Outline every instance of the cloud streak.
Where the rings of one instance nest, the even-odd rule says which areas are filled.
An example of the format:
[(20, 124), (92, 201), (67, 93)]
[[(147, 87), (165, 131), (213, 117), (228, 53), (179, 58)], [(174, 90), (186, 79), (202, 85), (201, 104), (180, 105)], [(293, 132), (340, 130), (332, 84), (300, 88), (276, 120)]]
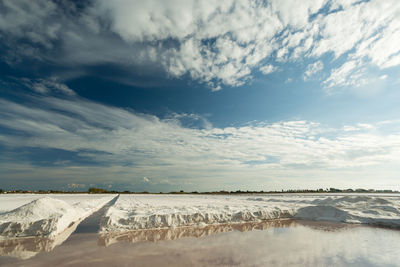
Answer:
[[(146, 180), (142, 177), (154, 177), (154, 183), (171, 177), (199, 183), (213, 176), (224, 176), (226, 182), (239, 173), (248, 175), (256, 179), (270, 175), (291, 176), (296, 172), (297, 177), (311, 170), (317, 173), (323, 170), (339, 174), (345, 170), (358, 170), (365, 168), (379, 168), (390, 164), (399, 166), (400, 136), (397, 132), (385, 132), (380, 130), (381, 124), (372, 125), (366, 124), (348, 125), (339, 129), (329, 128), (316, 122), (304, 121), (283, 121), (272, 123), (257, 123), (245, 126), (217, 128), (208, 123), (206, 128), (193, 128), (182, 126), (181, 119), (189, 115), (175, 115), (163, 120), (151, 115), (141, 114), (125, 109), (108, 106), (74, 96), (60, 98), (47, 96), (37, 97), (30, 96), (28, 105), (24, 105), (0, 98), (0, 127), (4, 129), (0, 134), (0, 145), (9, 148), (24, 148), (57, 149), (75, 153), (98, 164), (97, 168), (92, 164), (86, 168), (84, 176), (91, 176), (91, 180), (106, 175), (115, 177), (113, 181), (125, 180), (133, 175), (140, 183)], [(67, 173), (74, 172), (85, 167), (72, 161), (65, 163)], [(0, 167), (5, 171), (18, 161), (18, 155), (14, 155), (9, 166)], [(71, 180), (70, 184), (78, 182)], [(105, 165), (109, 166), (104, 170)]]

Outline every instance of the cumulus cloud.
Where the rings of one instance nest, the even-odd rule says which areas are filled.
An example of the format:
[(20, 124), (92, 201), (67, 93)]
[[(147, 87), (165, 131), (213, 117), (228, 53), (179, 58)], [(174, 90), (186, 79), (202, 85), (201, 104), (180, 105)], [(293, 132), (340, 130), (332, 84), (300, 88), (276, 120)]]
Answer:
[(323, 65), (324, 66), (322, 61), (318, 61), (308, 65), (305, 72), (303, 76), (303, 79), (306, 80), (310, 79), (313, 75), (319, 72), (323, 69)]
[(359, 86), (370, 82), (368, 79), (368, 67), (372, 65), (377, 67), (383, 69), (399, 65), (398, 56), (400, 49), (394, 44), (400, 40), (400, 35), (399, 26), (400, 21), (397, 15), (400, 9), (400, 4), (396, 1), (369, 1), (353, 4), (340, 4), (340, 11), (331, 14), (320, 19), (322, 38), (316, 42), (312, 52), (313, 55), (318, 56), (328, 52), (333, 52), (336, 58), (341, 56), (348, 52), (347, 60), (338, 68), (333, 69), (330, 76), (325, 82), (329, 87), (338, 86)]
[(8, 52), (2, 57), (9, 62), (17, 61), (22, 56), (64, 65), (92, 65), (108, 63), (122, 64), (126, 68), (145, 66), (161, 67), (170, 77), (182, 77), (186, 75), (217, 90), (224, 86), (240, 86), (252, 79), (252, 73), (255, 69), (267, 74), (271, 73), (271, 66), (280, 63), (301, 61), (306, 58), (319, 62), (316, 69), (305, 69), (305, 77), (322, 65), (321, 57), (332, 54), (333, 68), (324, 85), (330, 87), (346, 86), (368, 82), (366, 65), (382, 69), (400, 66), (400, 49), (397, 44), (400, 38), (399, 2), (395, 0), (381, 1), (377, 0), (363, 1), (316, 0), (304, 1), (294, 9), (292, 1), (273, 0), (267, 1), (201, 1), (195, 0), (183, 1), (136, 1), (120, 0), (116, 1), (96, 0), (79, 5), (71, 1), (54, 2), (49, 0), (29, 1), (17, 1), (5, 0), (0, 6), (0, 22), (1, 40), (8, 48)]
[(278, 69), (276, 66), (270, 65), (266, 65), (264, 66), (263, 66), (259, 69), (262, 73), (266, 75), (274, 72)]

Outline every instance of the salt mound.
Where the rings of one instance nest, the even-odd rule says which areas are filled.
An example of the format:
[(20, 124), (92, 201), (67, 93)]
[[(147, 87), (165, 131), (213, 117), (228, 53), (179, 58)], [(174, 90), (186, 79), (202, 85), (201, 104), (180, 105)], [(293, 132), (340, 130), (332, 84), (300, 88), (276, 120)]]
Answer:
[(203, 213), (197, 212), (193, 213), (181, 212), (170, 214), (153, 214), (149, 216), (130, 216), (127, 218), (115, 218), (114, 214), (103, 217), (101, 223), (101, 232), (109, 232), (125, 230), (151, 229), (158, 228), (178, 227), (187, 226), (202, 226), (216, 224), (218, 224), (252, 222), (258, 222), (264, 220), (278, 219), (285, 218), (289, 218), (293, 216), (289, 211), (278, 211), (248, 210), (244, 209), (243, 211), (235, 212), (225, 212), (213, 210)]
[(272, 207), (266, 207), (267, 204), (259, 205), (242, 197), (210, 196), (173, 196), (169, 195), (161, 196), (151, 195), (140, 197), (136, 195), (123, 195), (118, 200), (115, 205), (109, 208), (106, 214), (101, 221), (101, 232), (113, 232), (143, 229), (163, 228), (187, 226), (200, 226), (216, 224), (251, 222), (281, 218), (289, 218), (293, 216), (293, 210), (282, 207), (278, 208)]
[(337, 198), (328, 197), (324, 199), (317, 199), (311, 202), (314, 204), (325, 205), (334, 205), (341, 204), (346, 205), (353, 204), (357, 205), (358, 204), (366, 204), (364, 203), (371, 204), (381, 205), (384, 204), (390, 204), (392, 203), (388, 200), (381, 198), (377, 197), (363, 196), (346, 196)]
[(303, 219), (310, 220), (325, 221), (346, 222), (352, 219), (352, 216), (347, 212), (343, 210), (330, 206), (307, 206), (309, 207), (300, 208), (297, 212), (294, 217), (296, 219)]
[(56, 234), (65, 229), (71, 221), (71, 219), (75, 219), (77, 215), (74, 208), (66, 202), (48, 197), (35, 200), (25, 205), (0, 216), (0, 235), (8, 237), (23, 236), (47, 236), (51, 234)]
[(180, 196), (166, 195), (124, 195), (119, 198), (115, 205), (110, 208), (101, 222), (101, 232), (118, 232), (130, 230), (218, 224), (230, 223), (253, 222), (272, 219), (286, 218), (368, 224), (387, 226), (400, 228), (400, 198), (396, 196), (383, 196), (379, 197), (364, 195), (359, 196), (291, 195), (252, 197), (244, 196), (226, 196), (184, 195)]
[(16, 237), (35, 236), (48, 237), (56, 235), (60, 233), (72, 225), (72, 223), (89, 215), (110, 200), (110, 197), (87, 201), (73, 205), (71, 205), (61, 200), (55, 199), (49, 197), (45, 197), (33, 201), (14, 210), (1, 214), (0, 215), (0, 237)]
[(25, 260), (35, 256), (39, 253), (44, 251), (49, 252), (53, 250), (57, 246), (63, 243), (76, 229), (80, 222), (78, 221), (61, 233), (55, 236), (51, 237), (27, 237), (15, 238), (0, 240), (0, 257), (5, 256), (12, 257)]
[(20, 207), (13, 210), (5, 214), (5, 218), (20, 217), (29, 217), (33, 219), (37, 219), (46, 218), (51, 214), (57, 215), (58, 214), (60, 215), (66, 212), (70, 209), (72, 209), (72, 206), (66, 202), (48, 197), (44, 197), (33, 201)]

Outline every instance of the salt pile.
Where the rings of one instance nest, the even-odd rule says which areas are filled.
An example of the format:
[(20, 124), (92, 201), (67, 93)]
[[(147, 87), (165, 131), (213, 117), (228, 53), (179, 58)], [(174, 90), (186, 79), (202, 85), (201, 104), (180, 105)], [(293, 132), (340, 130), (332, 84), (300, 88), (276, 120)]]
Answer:
[(108, 196), (102, 198), (83, 201), (72, 205), (64, 201), (48, 197), (37, 199), (29, 203), (11, 211), (0, 214), (0, 238), (33, 236), (50, 237), (54, 236), (62, 232), (69, 227), (73, 225), (74, 222), (81, 220), (100, 208), (111, 200), (112, 196)]
[(279, 208), (263, 203), (258, 203), (248, 200), (242, 196), (235, 197), (215, 196), (207, 196), (203, 195), (199, 196), (188, 195), (184, 196), (166, 195), (125, 195), (120, 197), (116, 203), (108, 210), (101, 223), (101, 231), (106, 232), (145, 229), (169, 227), (191, 226), (194, 225), (201, 226), (213, 224), (230, 223), (248, 222), (281, 218), (291, 218), (294, 214), (294, 210), (283, 206)]
[(25, 260), (33, 257), (39, 253), (44, 251), (48, 252), (53, 250), (57, 246), (61, 244), (75, 231), (81, 220), (75, 222), (69, 227), (61, 233), (57, 235), (50, 237), (28, 237), (14, 238), (8, 239), (8, 238), (0, 240), (0, 256), (5, 256), (17, 258)]
[[(185, 226), (199, 226), (251, 222), (257, 222), (274, 219), (291, 219), (370, 224), (400, 228), (400, 195), (343, 195), (321, 194), (309, 195), (305, 194), (281, 195), (148, 195), (133, 195), (121, 195), (101, 219), (100, 231), (104, 233), (128, 231), (132, 230), (170, 228)], [(115, 196), (86, 196), (74, 203), (48, 197), (37, 199), (16, 209), (0, 213), (0, 239), (31, 236), (44, 237), (52, 237), (70, 228), (73, 223), (85, 218), (102, 207)]]
[(201, 226), (215, 224), (254, 222), (265, 220), (287, 218), (323, 221), (370, 224), (394, 227), (400, 227), (400, 196), (338, 196), (316, 195), (283, 195), (279, 196), (273, 195), (255, 197), (245, 196), (183, 195), (124, 195), (108, 210), (101, 223), (101, 232), (114, 232), (131, 230), (188, 226)]
[(299, 209), (294, 217), (300, 219), (319, 220), (352, 223), (370, 224), (373, 225), (393, 227), (400, 227), (400, 197), (382, 197), (360, 196), (346, 196), (334, 198), (330, 197), (322, 199), (316, 199), (310, 203), (315, 205), (304, 207)]
[(61, 200), (71, 205), (76, 204), (80, 202), (108, 197), (110, 194), (96, 194), (80, 193), (68, 194), (62, 193), (58, 194), (33, 194), (35, 193), (28, 194), (22, 193), (24, 194), (16, 194), (0, 194), (0, 214), (6, 212), (13, 210), (20, 207), (33, 201), (47, 196), (52, 198)]

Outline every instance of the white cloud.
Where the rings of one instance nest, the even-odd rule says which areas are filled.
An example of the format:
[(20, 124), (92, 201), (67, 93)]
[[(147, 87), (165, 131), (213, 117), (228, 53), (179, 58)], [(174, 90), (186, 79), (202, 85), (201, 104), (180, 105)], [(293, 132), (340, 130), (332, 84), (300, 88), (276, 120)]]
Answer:
[(76, 95), (75, 94), (75, 92), (67, 86), (65, 84), (57, 82), (57, 78), (49, 79), (34, 79), (23, 78), (22, 80), (23, 84), (29, 88), (31, 88), (36, 92), (42, 94), (47, 94), (51, 92), (55, 93), (54, 92), (72, 96)]
[(259, 70), (265, 75), (272, 73), (278, 70), (278, 67), (271, 65), (267, 65), (260, 67), (260, 69)]
[(19, 1), (6, 0), (2, 1), (3, 11), (0, 17), (0, 30), (24, 39), (26, 37), (30, 39), (35, 43), (39, 43), (48, 47), (49, 44), (46, 39), (52, 39), (56, 37), (57, 31), (60, 26), (56, 24), (50, 25), (46, 25), (45, 20), (46, 18), (55, 14), (57, 6), (51, 1), (44, 0), (32, 1)]
[(72, 184), (68, 184), (68, 188), (78, 189), (80, 188), (84, 188), (87, 186), (84, 184), (70, 183)]
[(370, 83), (374, 81), (368, 78), (369, 74), (367, 70), (368, 66), (375, 66), (382, 69), (399, 65), (398, 55), (400, 51), (399, 47), (394, 45), (400, 41), (400, 21), (397, 15), (400, 10), (400, 3), (397, 1), (377, 1), (373, 0), (352, 5), (344, 5), (342, 2), (343, 10), (318, 19), (322, 27), (321, 34), (322, 38), (316, 42), (312, 54), (318, 56), (328, 52), (332, 52), (338, 57), (350, 51), (349, 59), (339, 68), (332, 70), (331, 76), (325, 81), (330, 87), (337, 86), (358, 86)]
[[(397, 132), (383, 133), (379, 131), (379, 125), (361, 124), (347, 126), (342, 129), (332, 129), (314, 122), (302, 121), (286, 121), (271, 123), (264, 123), (235, 127), (219, 128), (210, 126), (206, 128), (187, 128), (170, 119), (162, 120), (154, 116), (139, 114), (123, 109), (104, 105), (78, 98), (63, 99), (45, 96), (40, 98), (31, 98), (31, 105), (22, 105), (6, 100), (0, 100), (0, 126), (9, 130), (0, 134), (0, 143), (7, 147), (28, 147), (60, 149), (73, 152), (99, 163), (98, 172), (102, 172), (101, 164), (106, 163), (110, 166), (106, 173), (110, 175), (119, 173), (124, 177), (134, 174), (142, 177), (154, 177), (154, 182), (169, 177), (189, 177), (197, 181), (202, 178), (224, 173), (225, 177), (234, 176), (236, 171), (260, 178), (270, 173), (289, 174), (296, 170), (299, 176), (304, 169), (323, 170), (330, 170), (334, 173), (347, 168), (358, 168), (372, 166), (382, 166), (386, 164), (400, 164), (400, 136)], [(94, 169), (86, 173), (94, 179), (99, 173)], [(72, 161), (69, 171), (75, 168)], [(249, 162), (259, 162), (255, 165), (249, 165)], [(268, 163), (269, 158), (277, 159)]]
[(323, 69), (324, 66), (322, 61), (318, 61), (308, 65), (305, 72), (303, 76), (303, 79), (306, 80), (310, 79), (313, 75), (319, 72)]
[[(240, 86), (250, 80), (254, 69), (260, 69), (260, 65), (272, 65), (276, 62), (291, 62), (309, 58), (322, 63), (322, 56), (332, 53), (334, 62), (343, 62), (343, 67), (335, 67), (325, 84), (330, 88), (363, 83), (368, 83), (366, 67), (370, 66), (385, 69), (400, 65), (400, 49), (397, 44), (400, 39), (399, 1), (393, 0), (350, 1), (326, 0), (304, 1), (293, 8), (293, 1), (272, 0), (268, 1), (243, 1), (239, 0), (223, 1), (141, 1), (119, 0), (115, 1), (95, 0), (83, 10), (72, 3), (56, 3), (47, 0), (33, 1), (7, 1), (3, 3), (0, 19), (0, 27), (3, 42), (8, 45), (9, 51), (4, 57), (7, 62), (12, 62), (22, 55), (62, 65), (91, 65), (107, 63), (117, 63), (136, 70), (147, 65), (153, 71), (154, 67), (163, 68), (172, 78), (187, 75), (217, 90), (221, 85)], [(355, 76), (336, 73), (340, 68), (344, 69), (355, 62), (359, 62), (354, 67)], [(31, 40), (35, 45), (19, 42), (22, 38)], [(329, 12), (318, 12), (323, 7), (330, 7)]]
[(341, 86), (345, 86), (352, 85), (357, 86), (358, 84), (359, 73), (356, 72), (357, 69), (359, 65), (358, 61), (352, 60), (354, 61), (349, 61), (344, 64), (338, 68), (332, 70), (331, 74), (330, 75), (324, 82), (327, 86), (328, 87)]

